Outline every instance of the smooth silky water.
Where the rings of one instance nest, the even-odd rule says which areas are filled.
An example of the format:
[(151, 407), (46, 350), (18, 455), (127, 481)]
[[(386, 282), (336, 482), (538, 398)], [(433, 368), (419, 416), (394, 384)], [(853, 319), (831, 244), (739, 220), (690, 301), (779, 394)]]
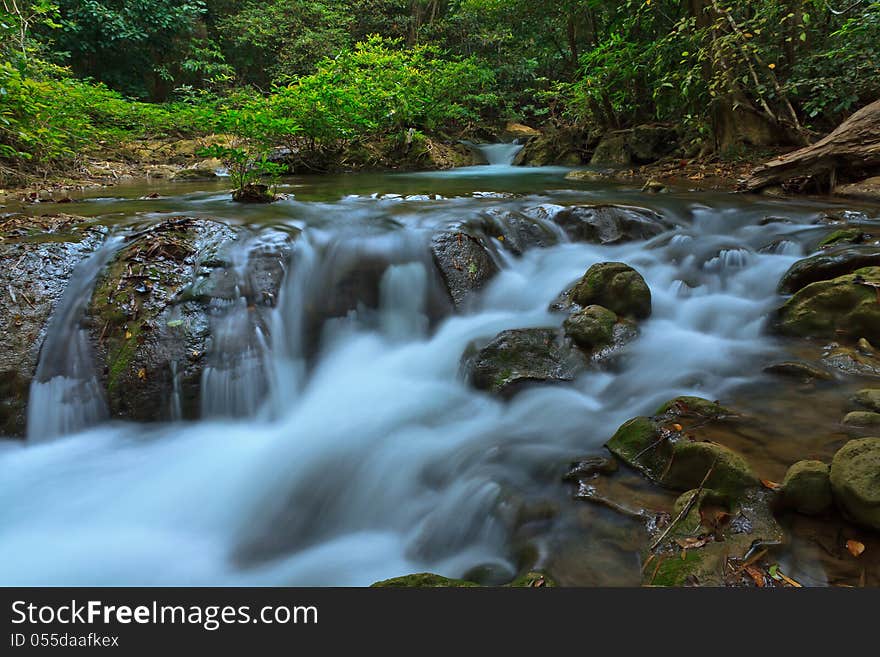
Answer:
[[(699, 191), (649, 195), (633, 187), (570, 182), (559, 168), (515, 168), (497, 161), (487, 166), (431, 173), (341, 175), (287, 179), (280, 189), (289, 198), (268, 206), (242, 206), (230, 202), (226, 182), (137, 184), (81, 193), (72, 205), (41, 205), (32, 212), (67, 211), (117, 229), (171, 215), (207, 216), (254, 226), (282, 226), (301, 230), (268, 335), (247, 334), (247, 374), (229, 380), (205, 375), (202, 421), (146, 425), (102, 422), (102, 408), (70, 408), (64, 396), (47, 390), (30, 415), (40, 439), (0, 441), (0, 578), (3, 585), (366, 585), (383, 578), (423, 571), (503, 583), (525, 562), (547, 569), (568, 585), (638, 585), (644, 529), (640, 522), (596, 505), (572, 499), (573, 487), (560, 481), (570, 460), (599, 453), (619, 424), (681, 393), (708, 397), (755, 414), (767, 429), (765, 439), (730, 444), (748, 457), (763, 478), (779, 481), (790, 463), (803, 458), (828, 458), (847, 439), (838, 426), (849, 388), (839, 385), (806, 387), (761, 373), (765, 365), (792, 357), (789, 345), (766, 334), (766, 317), (781, 301), (774, 289), (788, 266), (809, 252), (826, 229), (813, 223), (824, 210), (842, 208), (824, 200), (785, 201)], [(562, 317), (547, 312), (548, 304), (594, 262), (625, 261), (643, 273), (652, 290), (655, 310), (615, 371), (585, 373), (574, 385), (534, 387), (505, 403), (468, 387), (460, 378), (459, 360), (469, 343), (511, 328), (560, 325)], [(565, 243), (515, 256), (497, 251), (502, 271), (462, 314), (431, 318), (436, 282), (430, 272), (429, 239), (435, 231), (493, 208), (514, 210), (550, 203), (623, 203), (654, 208), (679, 227), (648, 242), (611, 246)], [(304, 308), (324, 294), (335, 270), (358, 254), (374, 252), (392, 263), (382, 277), (378, 312), (363, 310), (323, 323), (319, 340), (310, 339)], [(40, 364), (45, 385), (94, 385), (75, 378), (83, 369), (75, 314), (83, 291), (72, 290), (55, 313), (43, 353), (59, 354)], [(798, 529), (779, 559), (807, 584), (824, 584), (836, 576), (811, 538), (819, 528)], [(624, 472), (610, 484), (629, 506), (668, 511), (674, 496)], [(71, 286), (95, 277), (104, 255), (84, 263)], [(233, 405), (248, 417), (230, 420), (220, 411)], [(767, 216), (785, 217), (790, 223), (759, 224)]]

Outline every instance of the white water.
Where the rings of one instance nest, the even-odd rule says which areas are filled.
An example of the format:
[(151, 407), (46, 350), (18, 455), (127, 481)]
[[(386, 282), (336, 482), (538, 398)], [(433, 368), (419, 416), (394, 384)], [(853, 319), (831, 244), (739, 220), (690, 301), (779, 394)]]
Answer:
[[(112, 424), (47, 442), (0, 445), (0, 584), (28, 585), (365, 585), (382, 578), (428, 570), (459, 577), (472, 567), (490, 564), (512, 575), (516, 569), (510, 544), (509, 491), (530, 491), (548, 485), (542, 473), (578, 455), (597, 450), (619, 423), (677, 394), (690, 393), (715, 398), (753, 378), (775, 347), (761, 332), (765, 315), (777, 302), (775, 284), (797, 256), (790, 246), (781, 253), (758, 252), (783, 230), (795, 244), (801, 225), (756, 227), (758, 213), (696, 205), (679, 214), (684, 225), (674, 237), (614, 247), (565, 243), (510, 259), (470, 314), (450, 317), (429, 331), (427, 313), (431, 286), (425, 258), (419, 255), (426, 234), (412, 227), (381, 234), (305, 235), (297, 244), (294, 263), (261, 355), (269, 390), (213, 388), (208, 374), (206, 385), (219, 416), (224, 404), (271, 419), (229, 420), (155, 426)], [(644, 274), (654, 296), (654, 314), (629, 350), (620, 372), (589, 373), (571, 387), (540, 387), (525, 392), (507, 404), (472, 390), (459, 379), (459, 360), (468, 343), (510, 328), (560, 324), (545, 308), (595, 261), (625, 260)], [(394, 260), (381, 279), (379, 313), (363, 309), (325, 323), (319, 356), (308, 370), (303, 359), (307, 309), (351, 253), (344, 246), (353, 243), (361, 255), (372, 248)], [(441, 205), (430, 212), (461, 212), (460, 205)], [(352, 217), (344, 205), (337, 210), (340, 225)]]

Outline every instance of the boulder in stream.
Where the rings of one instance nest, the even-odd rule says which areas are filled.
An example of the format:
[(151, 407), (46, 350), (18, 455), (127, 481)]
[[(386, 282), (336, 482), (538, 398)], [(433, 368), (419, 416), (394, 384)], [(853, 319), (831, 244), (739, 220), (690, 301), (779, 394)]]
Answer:
[(781, 490), (784, 503), (798, 512), (808, 515), (813, 515), (823, 513), (831, 507), (833, 501), (830, 480), (830, 469), (828, 464), (814, 460), (804, 460), (793, 464), (788, 470), (783, 480)]
[(837, 452), (832, 461), (830, 472), (830, 480), (835, 502), (848, 517), (857, 523), (880, 531), (880, 438), (868, 437), (850, 441)]
[(602, 306), (622, 317), (637, 319), (644, 319), (650, 316), (652, 308), (651, 292), (643, 277), (633, 268), (623, 263), (615, 262), (602, 262), (592, 266), (568, 293), (569, 299), (575, 304), (584, 308), (593, 305)]
[(552, 204), (543, 204), (524, 211), (527, 215), (540, 219), (551, 221), (563, 229), (571, 241), (601, 244), (613, 244), (650, 239), (674, 227), (655, 211), (639, 207), (607, 204), (564, 206)]
[(38, 217), (12, 215), (0, 219), (0, 329), (0, 436), (24, 436), (27, 406), (31, 381), (35, 373), (39, 353), (49, 320), (76, 266), (97, 249), (104, 240), (105, 230), (92, 225), (84, 218), (67, 215), (49, 215)]
[(776, 329), (782, 334), (803, 337), (837, 338), (843, 336), (854, 341), (862, 337), (870, 341), (880, 340), (880, 267), (865, 267), (856, 270), (852, 273), (828, 280), (812, 283), (798, 290), (778, 312), (775, 322)]
[(535, 328), (531, 329), (515, 329), (502, 332), (485, 346), (464, 357), (463, 364), (469, 380), (477, 389), (489, 391), (506, 398), (510, 397), (525, 386), (532, 384), (570, 382), (586, 367), (586, 359), (580, 351), (572, 347), (562, 337), (559, 330), (554, 328)]
[(433, 238), (431, 248), (435, 263), (448, 290), (455, 307), (460, 308), (465, 304), (470, 295), (484, 287), (500, 270), (478, 237), (462, 230), (439, 233)]
[(821, 253), (798, 261), (792, 265), (780, 281), (779, 290), (780, 294), (794, 294), (812, 283), (830, 280), (854, 272), (858, 269), (875, 266), (880, 266), (880, 247), (868, 245), (844, 245), (830, 248)]

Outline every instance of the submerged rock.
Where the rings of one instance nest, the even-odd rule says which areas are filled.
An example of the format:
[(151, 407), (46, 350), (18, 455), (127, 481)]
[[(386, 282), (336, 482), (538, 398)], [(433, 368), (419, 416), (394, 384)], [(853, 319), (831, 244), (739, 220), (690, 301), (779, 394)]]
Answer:
[(544, 204), (525, 211), (527, 215), (551, 221), (561, 227), (572, 241), (602, 244), (611, 244), (650, 239), (668, 230), (673, 227), (659, 214), (651, 210), (639, 207), (601, 204), (593, 205), (562, 206), (550, 204)]
[(851, 399), (853, 403), (876, 413), (880, 413), (880, 389), (872, 388), (859, 390)]
[(854, 411), (849, 413), (843, 418), (842, 422), (845, 426), (854, 427), (880, 427), (880, 413), (865, 411)]
[(830, 480), (835, 502), (847, 516), (856, 522), (880, 531), (880, 438), (869, 437), (850, 441), (836, 453), (832, 461), (830, 472)]
[(833, 279), (851, 273), (862, 268), (880, 265), (880, 247), (872, 246), (858, 246), (847, 245), (830, 248), (822, 253), (800, 260), (793, 264), (780, 281), (779, 290), (780, 294), (793, 294), (812, 283)]
[(817, 337), (834, 338), (842, 335), (854, 340), (865, 338), (872, 341), (880, 340), (880, 266), (857, 269), (854, 273), (827, 280), (812, 283), (798, 290), (778, 312), (775, 323), (776, 329), (783, 334), (802, 337)]
[(483, 288), (499, 271), (498, 267), (478, 238), (464, 231), (455, 231), (442, 233), (434, 237), (431, 246), (434, 261), (448, 290), (455, 307), (461, 308), (473, 293)]
[(784, 362), (776, 363), (764, 368), (764, 372), (778, 376), (798, 379), (806, 381), (823, 380), (833, 380), (834, 376), (826, 370), (813, 364), (801, 361), (786, 361)]
[(835, 343), (824, 352), (821, 360), (822, 364), (848, 375), (880, 377), (880, 361), (873, 349), (853, 348), (841, 346)]
[(821, 461), (805, 460), (793, 464), (788, 470), (782, 483), (782, 498), (785, 505), (800, 513), (811, 515), (825, 513), (831, 506), (833, 501), (830, 480), (830, 467)]
[(11, 215), (0, 219), (0, 333), (0, 436), (23, 436), (26, 428), (26, 415), (30, 384), (35, 374), (39, 354), (49, 320), (59, 301), (75, 268), (99, 247), (104, 239), (104, 230), (90, 225), (85, 218), (63, 215), (35, 217)]
[(652, 308), (651, 292), (643, 277), (633, 268), (623, 263), (615, 262), (606, 262), (593, 265), (572, 289), (569, 294), (571, 301), (580, 306), (600, 305), (619, 315), (635, 319), (644, 319), (650, 316)]
[(527, 385), (532, 384), (566, 382), (571, 381), (586, 367), (586, 360), (578, 350), (572, 348), (561, 338), (557, 329), (547, 328), (509, 330), (502, 332), (487, 345), (469, 357), (465, 356), (464, 366), (468, 378), (474, 387), (507, 397), (511, 396)]

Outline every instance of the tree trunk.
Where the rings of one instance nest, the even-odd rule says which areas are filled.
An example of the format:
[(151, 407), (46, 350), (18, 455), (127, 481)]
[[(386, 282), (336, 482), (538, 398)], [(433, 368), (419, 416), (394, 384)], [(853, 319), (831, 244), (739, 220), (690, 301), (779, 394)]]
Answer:
[(746, 191), (757, 191), (770, 186), (780, 186), (787, 191), (831, 191), (837, 182), (862, 180), (880, 170), (880, 101), (876, 101), (853, 114), (831, 133), (816, 143), (770, 161), (754, 172), (744, 183)]

